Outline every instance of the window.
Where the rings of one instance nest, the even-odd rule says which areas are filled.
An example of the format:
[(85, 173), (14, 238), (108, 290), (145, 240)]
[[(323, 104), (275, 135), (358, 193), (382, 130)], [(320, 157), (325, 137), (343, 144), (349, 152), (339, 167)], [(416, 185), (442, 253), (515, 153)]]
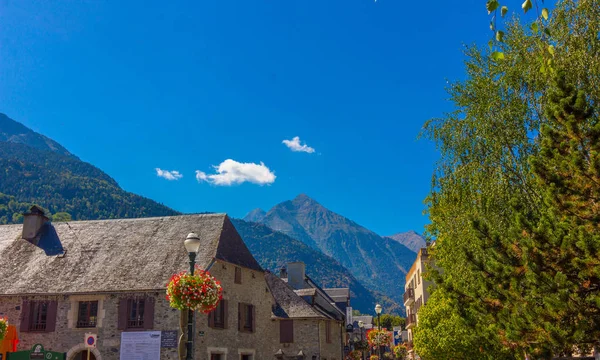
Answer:
[(325, 330), (326, 336), (326, 341), (327, 343), (331, 343), (332, 342), (331, 337), (331, 323), (330, 321), (326, 321), (325, 324), (326, 332)]
[(421, 277), (420, 274), (420, 270), (417, 270), (417, 284), (420, 284)]
[(127, 319), (127, 328), (143, 328), (144, 322), (145, 299), (131, 299), (128, 300)]
[(222, 360), (224, 359), (222, 354), (211, 354), (210, 360)]
[(237, 284), (242, 284), (242, 271), (240, 267), (235, 267), (235, 275), (234, 282)]
[(98, 301), (79, 301), (77, 324), (77, 328), (91, 328), (96, 327), (98, 308)]
[(239, 303), (238, 314), (239, 326), (238, 330), (246, 332), (254, 332), (255, 328), (255, 307), (250, 304)]
[(30, 322), (29, 331), (40, 331), (42, 332), (46, 330), (46, 328), (48, 317), (48, 311), (49, 303), (41, 301), (31, 302), (30, 309)]
[(294, 334), (293, 333), (293, 320), (281, 320), (280, 323), (280, 343), (293, 343)]
[(240, 356), (240, 360), (252, 360), (252, 355), (247, 354), (243, 354)]
[(118, 329), (122, 330), (133, 329), (152, 329), (154, 321), (154, 298), (150, 297), (139, 297), (137, 298), (124, 298), (120, 299), (119, 306)]
[(223, 299), (218, 304), (215, 310), (212, 311), (208, 316), (209, 323), (209, 327), (213, 328), (222, 329), (227, 329), (227, 300)]
[(56, 324), (57, 306), (57, 301), (24, 301), (22, 307), (20, 329), (21, 332), (54, 332)]

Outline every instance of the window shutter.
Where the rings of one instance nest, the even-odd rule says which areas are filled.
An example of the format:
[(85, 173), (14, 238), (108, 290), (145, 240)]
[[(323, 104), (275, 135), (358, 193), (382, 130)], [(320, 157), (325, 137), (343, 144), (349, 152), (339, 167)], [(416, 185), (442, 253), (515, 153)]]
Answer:
[(254, 332), (255, 332), (256, 317), (255, 314), (255, 306), (253, 305), (249, 305), (250, 307), (252, 321), (251, 326), (251, 331)]
[(280, 323), (280, 343), (293, 343), (293, 320), (281, 320)]
[(127, 316), (128, 300), (123, 298), (119, 300), (118, 317), (118, 330), (122, 330), (126, 329), (127, 321)]
[(215, 313), (216, 309), (212, 311), (208, 314), (208, 325), (210, 328), (214, 328), (215, 324)]
[(224, 316), (224, 320), (223, 318), (224, 324), (224, 329), (227, 329), (228, 327), (228, 304), (227, 300), (223, 300), (225, 299), (221, 300), (223, 308)]
[(243, 329), (242, 319), (242, 315), (244, 307), (242, 303), (238, 303), (238, 331), (242, 331)]
[(48, 301), (47, 316), (47, 320), (45, 332), (54, 332), (56, 327), (57, 309), (57, 301), (50, 301), (49, 303)]
[(29, 331), (30, 319), (30, 302), (26, 300), (24, 300), (22, 306), (21, 315), (20, 332), (27, 332)]
[(155, 302), (155, 299), (151, 297), (146, 297), (144, 300), (144, 309), (143, 320), (144, 322), (143, 327), (148, 330), (153, 329), (154, 325)]

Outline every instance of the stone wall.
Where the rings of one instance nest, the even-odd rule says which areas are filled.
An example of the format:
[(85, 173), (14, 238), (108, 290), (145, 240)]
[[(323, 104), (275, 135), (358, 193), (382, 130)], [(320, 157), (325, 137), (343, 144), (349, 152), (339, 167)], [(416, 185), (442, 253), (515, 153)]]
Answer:
[[(287, 346), (279, 343), (279, 322), (271, 318), (274, 301), (267, 286), (263, 273), (242, 268), (242, 284), (234, 284), (235, 265), (216, 261), (210, 270), (211, 274), (221, 281), (224, 291), (222, 297), (228, 301), (229, 312), (227, 329), (214, 329), (208, 327), (208, 318), (206, 314), (196, 313), (195, 359), (209, 359), (209, 351), (224, 353), (226, 360), (239, 360), (242, 354), (254, 355), (252, 360), (273, 359), (278, 349), (282, 349), (287, 355), (303, 350), (308, 360), (315, 359), (341, 360), (341, 323), (331, 321), (332, 343), (325, 343), (325, 321), (309, 320), (294, 320), (294, 343)], [(28, 296), (27, 300), (49, 300), (58, 302), (56, 331), (47, 333), (19, 332), (23, 297), (0, 297), (0, 316), (6, 316), (11, 324), (15, 324), (19, 333), (19, 350), (29, 350), (34, 343), (42, 343), (46, 350), (68, 352), (69, 360), (84, 348), (84, 334), (89, 332), (98, 334), (98, 347), (94, 352), (97, 360), (120, 360), (121, 330), (117, 329), (118, 321), (118, 311), (120, 299), (141, 296), (151, 297), (155, 301), (153, 330), (179, 330), (181, 314), (178, 310), (170, 308), (165, 296), (164, 290), (141, 293), (133, 293), (45, 296)], [(76, 328), (78, 301), (99, 300), (97, 328)], [(256, 331), (252, 334), (238, 331), (238, 302), (248, 303), (255, 306)], [(161, 349), (161, 360), (178, 360), (177, 348)]]

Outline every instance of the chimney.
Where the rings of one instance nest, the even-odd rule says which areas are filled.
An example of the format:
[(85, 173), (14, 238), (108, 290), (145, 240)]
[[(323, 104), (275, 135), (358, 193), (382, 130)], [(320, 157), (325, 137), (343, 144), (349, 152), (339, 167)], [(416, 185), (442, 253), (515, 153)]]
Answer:
[(280, 269), (280, 278), (283, 279), (288, 277), (288, 275), (285, 265), (283, 265)]
[(305, 278), (305, 264), (302, 262), (293, 262), (287, 264), (287, 272), (288, 284), (294, 289), (298, 290), (304, 288)]

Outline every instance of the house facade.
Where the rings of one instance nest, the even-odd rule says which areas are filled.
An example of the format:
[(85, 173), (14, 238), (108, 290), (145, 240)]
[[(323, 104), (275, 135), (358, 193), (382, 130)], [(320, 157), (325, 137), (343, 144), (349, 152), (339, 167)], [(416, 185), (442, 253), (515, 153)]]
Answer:
[(418, 323), (418, 311), (427, 301), (429, 297), (428, 287), (431, 285), (431, 282), (424, 279), (422, 274), (426, 271), (426, 267), (429, 259), (427, 248), (422, 248), (418, 251), (416, 259), (407, 274), (406, 277), (405, 291), (403, 299), (406, 310), (406, 318), (407, 338), (409, 346), (409, 353), (414, 357), (412, 350), (413, 332)]
[[(33, 344), (42, 343), (46, 350), (66, 352), (68, 360), (88, 359), (84, 338), (86, 333), (97, 334), (97, 347), (91, 350), (92, 360), (128, 360), (124, 354), (136, 347), (146, 347), (154, 354), (160, 353), (160, 359), (170, 360), (179, 359), (185, 350), (179, 351), (177, 341), (161, 341), (169, 337), (180, 337), (186, 333), (187, 315), (170, 307), (165, 297), (166, 285), (171, 275), (189, 269), (189, 260), (183, 242), (189, 232), (199, 234), (201, 244), (196, 260), (197, 265), (207, 270), (222, 283), (223, 299), (211, 314), (196, 313), (194, 331), (195, 359), (224, 360), (249, 360), (287, 358), (281, 355), (281, 325), (274, 314), (279, 307), (267, 280), (268, 275), (254, 259), (228, 217), (222, 213), (155, 218), (67, 222), (53, 225), (66, 251), (65, 255), (48, 257), (38, 248), (21, 239), (22, 225), (0, 226), (0, 316), (5, 317), (15, 326), (18, 336), (17, 350), (29, 349)], [(295, 323), (293, 345), (307, 359), (341, 360), (341, 350), (326, 343), (319, 347), (321, 336), (312, 339), (309, 334), (327, 334), (327, 322), (308, 318), (305, 323)], [(160, 335), (161, 343), (143, 341)], [(341, 334), (331, 331), (329, 336), (341, 338)]]

